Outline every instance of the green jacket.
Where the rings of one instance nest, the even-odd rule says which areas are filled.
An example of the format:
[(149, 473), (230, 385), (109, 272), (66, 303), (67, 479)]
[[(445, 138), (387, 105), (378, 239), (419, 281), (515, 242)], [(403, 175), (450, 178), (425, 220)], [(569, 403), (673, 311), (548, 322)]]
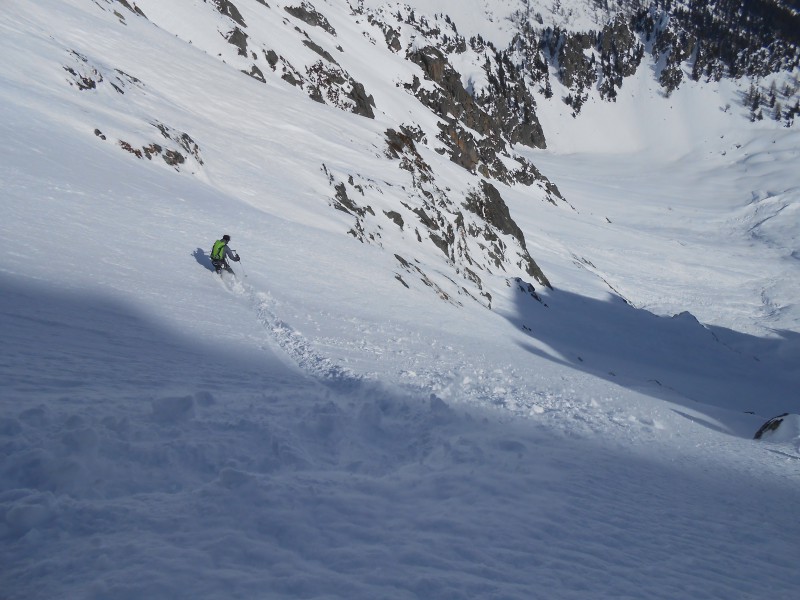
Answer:
[(227, 246), (227, 242), (223, 240), (217, 240), (213, 245), (211, 253), (211, 260), (223, 260), (227, 257), (233, 258), (233, 255), (231, 251)]

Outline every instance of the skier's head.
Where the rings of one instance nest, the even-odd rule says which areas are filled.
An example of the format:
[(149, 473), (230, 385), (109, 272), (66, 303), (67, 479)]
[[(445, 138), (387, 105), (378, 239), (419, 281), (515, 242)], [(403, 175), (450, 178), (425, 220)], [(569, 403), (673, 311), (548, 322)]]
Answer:
[(231, 238), (230, 235), (226, 234), (222, 236), (222, 238), (225, 242), (229, 242)]

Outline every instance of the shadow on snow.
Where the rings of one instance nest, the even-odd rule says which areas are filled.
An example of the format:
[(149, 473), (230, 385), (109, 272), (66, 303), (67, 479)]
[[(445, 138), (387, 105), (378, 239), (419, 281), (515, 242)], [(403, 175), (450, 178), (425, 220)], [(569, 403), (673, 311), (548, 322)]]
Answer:
[(206, 254), (204, 250), (198, 247), (193, 251), (192, 255), (199, 264), (210, 271), (215, 272), (215, 270), (209, 254)]
[[(562, 597), (587, 597), (587, 588), (609, 597), (679, 598), (688, 584), (703, 597), (730, 597), (733, 588), (750, 597), (769, 584), (777, 596), (798, 586), (794, 562), (773, 558), (793, 555), (798, 537), (795, 488), (775, 481), (757, 486), (737, 472), (707, 470), (706, 464), (682, 466), (637, 456), (588, 438), (565, 438), (524, 422), (513, 424), (472, 417), (434, 397), (422, 402), (365, 383), (343, 396), (283, 367), (269, 354), (250, 357), (216, 351), (164, 327), (118, 299), (55, 289), (0, 276), (4, 341), (0, 355), (0, 377), (4, 383), (0, 417), (0, 542), (3, 589), (13, 597), (84, 595), (113, 588), (115, 597), (178, 597), (190, 589), (198, 598), (257, 597), (266, 589), (281, 597), (310, 596), (334, 595), (359, 600), (380, 597), (475, 597), (531, 598), (531, 589), (557, 589)], [(563, 362), (600, 373), (612, 367), (632, 381), (650, 368), (667, 382), (682, 385), (693, 356), (674, 356), (663, 374), (655, 363), (672, 355), (658, 345), (699, 344), (716, 370), (729, 365), (719, 356), (738, 356), (729, 367), (747, 362), (687, 317), (663, 320), (625, 306), (556, 293), (549, 309), (524, 304), (519, 310), (535, 336), (563, 354)], [(168, 388), (200, 391), (193, 396), (147, 398)], [(761, 553), (742, 553), (742, 541), (755, 532)], [(653, 334), (673, 336), (647, 348)], [(95, 588), (98, 572), (109, 587)], [(51, 569), (42, 576), (40, 565), (46, 560)], [(698, 567), (685, 575), (686, 560)]]
[(229, 386), (232, 373), (252, 390), (286, 369), (273, 355), (261, 353), (247, 355), (184, 335), (142, 313), (134, 306), (114, 297), (57, 288), (6, 276), (0, 276), (3, 301), (0, 306), (4, 342), (0, 351), (0, 376), (7, 394), (20, 394), (34, 392), (79, 394), (83, 391), (105, 392), (127, 390), (140, 395), (167, 388), (221, 389)]
[(717, 429), (714, 421), (721, 420), (739, 435), (752, 436), (751, 425), (759, 420), (734, 418), (736, 413), (758, 415), (759, 419), (768, 418), (780, 413), (800, 411), (800, 369), (800, 333), (780, 330), (775, 338), (762, 338), (715, 326), (704, 326), (688, 311), (672, 317), (659, 317), (645, 310), (634, 308), (618, 297), (612, 295), (608, 301), (588, 298), (570, 292), (555, 290), (549, 294), (546, 307), (525, 294), (517, 294), (511, 314), (505, 316), (528, 333), (533, 341), (519, 344), (527, 351), (563, 365), (589, 373), (628, 388), (702, 412), (711, 418), (707, 421), (676, 409), (677, 413)]

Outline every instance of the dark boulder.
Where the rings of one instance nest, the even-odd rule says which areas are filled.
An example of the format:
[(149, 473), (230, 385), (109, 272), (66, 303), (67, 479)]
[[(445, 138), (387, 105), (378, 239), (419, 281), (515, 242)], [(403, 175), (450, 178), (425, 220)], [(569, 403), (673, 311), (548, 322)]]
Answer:
[(766, 421), (754, 435), (754, 439), (758, 440), (783, 441), (790, 441), (800, 437), (800, 415), (787, 413), (783, 413)]

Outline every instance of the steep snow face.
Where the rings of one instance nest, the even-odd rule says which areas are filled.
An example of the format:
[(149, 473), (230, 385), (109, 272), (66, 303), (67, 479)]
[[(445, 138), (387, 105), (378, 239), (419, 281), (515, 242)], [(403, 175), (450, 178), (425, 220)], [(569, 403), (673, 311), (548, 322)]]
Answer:
[[(87, 254), (127, 271), (162, 262), (162, 243), (174, 244), (167, 255), (177, 257), (187, 244), (195, 251), (210, 214), (216, 229), (235, 230), (257, 221), (265, 231), (287, 222), (329, 236), (347, 235), (373, 247), (380, 269), (400, 294), (422, 292), (456, 306), (498, 307), (508, 290), (535, 285), (529, 301), (541, 307), (547, 286), (598, 299), (611, 290), (635, 306), (667, 316), (689, 310), (704, 323), (754, 335), (797, 329), (797, 238), (795, 234), (797, 132), (768, 121), (749, 123), (721, 104), (741, 91), (737, 83), (687, 84), (665, 99), (643, 74), (635, 76), (614, 103), (589, 101), (578, 119), (565, 114), (556, 99), (539, 103), (544, 129), (556, 132), (546, 153), (499, 138), (493, 156), (509, 172), (528, 172), (531, 183), (498, 180), (500, 169), (481, 161), (475, 173), (465, 169), (440, 136), (445, 119), (403, 86), (417, 76), (421, 90), (441, 90), (418, 66), (392, 51), (390, 42), (363, 34), (383, 31), (365, 15), (336, 4), (287, 12), (284, 5), (240, 2), (235, 12), (227, 3), (183, 3), (167, 11), (162, 3), (143, 1), (136, 5), (148, 19), (115, 3), (76, 2), (16, 7), (7, 15), (3, 98), (8, 180), (28, 182), (11, 187), (5, 229), (9, 239), (19, 239), (19, 255), (37, 257), (28, 272), (79, 286), (96, 280), (80, 268)], [(306, 89), (285, 79), (279, 64), (305, 72), (321, 55), (328, 52), (374, 98), (374, 117), (352, 113), (355, 104), (315, 103)], [(30, 197), (91, 202), (62, 228), (51, 228), (50, 209), (28, 213)], [(269, 64), (276, 43), (286, 44), (271, 76), (262, 81), (252, 75), (253, 55)], [(314, 257), (329, 270), (315, 271), (315, 278), (365, 269), (368, 258), (344, 265)], [(29, 166), (50, 143), (59, 157), (46, 174), (32, 173)], [(563, 196), (524, 166), (538, 164), (569, 192)], [(116, 213), (134, 227), (97, 237)], [(243, 57), (229, 36), (237, 27), (249, 31)], [(150, 174), (160, 183), (131, 190), (128, 182)], [(155, 277), (169, 278), (181, 265), (177, 259)], [(256, 247), (265, 235), (253, 229), (243, 235)], [(78, 184), (61, 185), (73, 173), (84, 173)], [(486, 137), (462, 128), (479, 146)], [(459, 144), (469, 139), (451, 130)], [(57, 17), (59, 31), (48, 33)], [(150, 214), (135, 217), (144, 205)], [(265, 251), (264, 266), (275, 252)]]
[[(688, 84), (666, 99), (639, 74), (615, 103), (589, 102), (578, 120), (542, 101), (540, 110), (545, 128), (558, 132), (547, 152), (505, 143), (507, 165), (537, 164), (566, 190), (564, 201), (545, 184), (504, 183), (464, 169), (436, 136), (443, 119), (398, 83), (419, 77), (421, 89), (439, 89), (418, 67), (363, 34), (370, 20), (330, 3), (324, 22), (308, 9), (299, 18), (279, 5), (241, 2), (235, 14), (225, 3), (187, 3), (171, 12), (155, 1), (136, 4), (149, 20), (117, 4), (75, 2), (15, 7), (6, 17), (3, 120), (8, 207), (3, 227), (30, 275), (74, 287), (109, 285), (128, 295), (130, 286), (115, 275), (145, 269), (166, 288), (190, 250), (201, 261), (209, 229), (236, 232), (236, 245), (264, 248), (257, 267), (308, 274), (304, 285), (327, 290), (320, 296), (367, 297), (339, 288), (329, 274), (346, 274), (364, 282), (389, 281), (392, 294), (500, 311), (510, 290), (526, 290), (507, 309), (524, 315), (545, 308), (547, 286), (586, 298), (605, 299), (609, 291), (635, 306), (668, 317), (688, 310), (706, 324), (757, 337), (776, 332), (790, 341), (798, 323), (796, 210), (797, 204), (797, 132), (768, 121), (750, 123), (718, 105), (738, 92), (737, 84)], [(242, 72), (252, 65), (225, 36), (248, 22), (248, 44), (267, 44), (259, 26), (284, 37), (286, 64), (309, 66), (319, 53), (301, 43), (307, 36), (353, 73), (375, 100), (373, 118), (309, 99), (306, 90), (274, 74), (264, 82)], [(275, 228), (314, 232), (324, 243), (293, 243), (290, 237), (271, 248)], [(371, 245), (351, 260), (352, 249), (331, 257), (308, 253), (308, 247), (326, 247), (335, 239), (343, 247)], [(143, 295), (173, 318), (181, 315), (181, 303), (158, 292)], [(61, 228), (52, 225), (61, 205), (74, 207)], [(795, 355), (781, 345), (779, 366)], [(286, 267), (276, 267), (274, 256), (289, 256)], [(39, 210), (26, 199), (33, 197), (46, 204)], [(238, 57), (245, 61), (233, 68), (226, 60)], [(272, 48), (252, 45), (264, 55)], [(224, 51), (225, 63), (211, 52)], [(48, 164), (44, 173), (30, 166)]]
[[(501, 42), (522, 2), (411, 2), (433, 27), (404, 23), (410, 8), (366, 2), (387, 18), (379, 24), (355, 2), (45, 0), (7, 3), (0, 23), (0, 178), (5, 259), (0, 265), (0, 595), (9, 598), (510, 598), (713, 598), (794, 597), (800, 586), (796, 564), (800, 526), (796, 517), (800, 448), (794, 416), (780, 435), (756, 442), (751, 438), (768, 417), (796, 410), (800, 377), (800, 266), (797, 235), (799, 131), (766, 119), (751, 124), (737, 99), (746, 82), (687, 83), (667, 98), (647, 75), (652, 58), (618, 90), (616, 103), (589, 98), (576, 118), (555, 78), (550, 100), (529, 80), (548, 149), (510, 141), (517, 130), (478, 97), (501, 72), (491, 49), (454, 51), (453, 25)], [(213, 274), (208, 249), (225, 232), (242, 257), (233, 279)], [(495, 136), (478, 131), (488, 117), (506, 128)], [(460, 108), (452, 101), (464, 91), (476, 99)], [(432, 45), (442, 53), (405, 58)]]

